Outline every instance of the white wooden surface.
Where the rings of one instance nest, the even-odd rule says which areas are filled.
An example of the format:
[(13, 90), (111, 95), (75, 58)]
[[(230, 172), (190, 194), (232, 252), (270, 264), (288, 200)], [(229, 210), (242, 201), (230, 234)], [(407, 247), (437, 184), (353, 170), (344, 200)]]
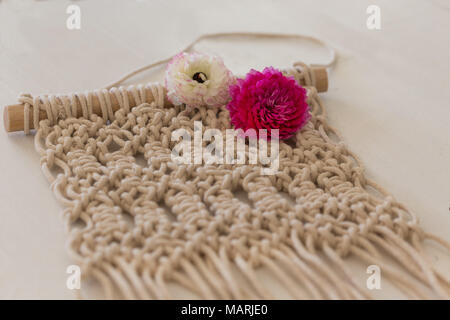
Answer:
[[(323, 95), (331, 124), (339, 129), (345, 141), (366, 165), (367, 174), (405, 203), (419, 218), (424, 229), (450, 241), (450, 126), (450, 45), (448, 36), (450, 31), (450, 3), (445, 0), (423, 1), (414, 0), (276, 1), (144, 1), (93, 0), (85, 1), (30, 1), (2, 0), (0, 4), (0, 106), (15, 103), (19, 92), (42, 93), (60, 93), (99, 88), (114, 80), (127, 71), (175, 53), (199, 35), (206, 32), (241, 31), (289, 32), (314, 35), (327, 41), (337, 48), (339, 57), (336, 67), (331, 71), (329, 92)], [(71, 263), (64, 250), (65, 238), (60, 217), (61, 207), (57, 204), (39, 167), (39, 158), (34, 150), (32, 137), (18, 133), (9, 135), (0, 129), (0, 298), (74, 298), (73, 293), (66, 288), (66, 267)], [(259, 68), (268, 65), (284, 67), (299, 59), (309, 63), (326, 61), (326, 53), (306, 43), (291, 43), (237, 40), (225, 43), (211, 42), (201, 44), (198, 49), (220, 53), (233, 71), (244, 74), (250, 67)], [(65, 10), (70, 3), (81, 6), (81, 30), (67, 30)], [(366, 28), (366, 9), (371, 3), (381, 7), (381, 30), (373, 31)], [(450, 276), (449, 254), (430, 245), (433, 263)], [(386, 285), (373, 294), (379, 298), (403, 297)], [(366, 277), (364, 266), (355, 267), (355, 276), (364, 284)], [(161, 73), (147, 73), (134, 81), (160, 78)], [(89, 289), (91, 296), (97, 296), (95, 290)]]

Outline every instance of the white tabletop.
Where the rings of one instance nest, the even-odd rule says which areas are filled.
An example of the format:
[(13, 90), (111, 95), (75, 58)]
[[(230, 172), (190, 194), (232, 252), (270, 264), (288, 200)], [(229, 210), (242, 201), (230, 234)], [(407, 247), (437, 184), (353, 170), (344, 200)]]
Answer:
[[(332, 44), (338, 51), (338, 63), (330, 72), (330, 89), (323, 97), (331, 124), (339, 130), (344, 140), (366, 165), (366, 174), (389, 191), (419, 217), (423, 229), (450, 241), (450, 58), (450, 3), (445, 0), (423, 1), (416, 0), (276, 1), (118, 1), (107, 0), (73, 1), (29, 1), (1, 0), (0, 5), (0, 106), (14, 104), (19, 93), (61, 93), (100, 88), (116, 79), (125, 72), (174, 54), (202, 33), (232, 31), (261, 31), (314, 35)], [(72, 263), (65, 251), (65, 237), (60, 213), (62, 208), (56, 201), (40, 169), (38, 154), (34, 151), (33, 138), (22, 133), (8, 134), (0, 129), (0, 198), (0, 298), (74, 298), (73, 292), (66, 288), (66, 267)], [(326, 62), (327, 52), (306, 42), (252, 41), (237, 39), (223, 42), (211, 41), (200, 44), (197, 49), (219, 53), (231, 69), (238, 73), (244, 73), (250, 68), (261, 68), (265, 66), (287, 67), (299, 59), (309, 63)], [(426, 245), (438, 270), (450, 275), (449, 253), (434, 245)], [(81, 30), (69, 30), (66, 26), (68, 4), (77, 4), (81, 9)], [(373, 3), (381, 8), (381, 30), (368, 30), (366, 8)], [(372, 294), (378, 298), (397, 298), (403, 296), (387, 285)], [(130, 83), (151, 79), (161, 79), (161, 69), (133, 79)], [(355, 265), (355, 276), (365, 283), (367, 266)], [(87, 285), (90, 297), (97, 297), (95, 286)], [(281, 288), (278, 297), (285, 297)]]

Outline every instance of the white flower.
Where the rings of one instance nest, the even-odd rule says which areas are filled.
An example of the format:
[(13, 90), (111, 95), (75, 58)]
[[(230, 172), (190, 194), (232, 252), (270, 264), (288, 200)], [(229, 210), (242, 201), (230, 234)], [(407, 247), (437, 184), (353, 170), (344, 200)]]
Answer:
[(185, 104), (194, 107), (207, 105), (208, 106), (219, 106), (224, 105), (230, 100), (229, 87), (236, 80), (230, 70), (226, 68), (221, 58), (199, 53), (190, 53), (182, 52), (174, 57), (168, 64), (165, 75), (165, 84), (167, 91), (168, 99), (175, 105)]

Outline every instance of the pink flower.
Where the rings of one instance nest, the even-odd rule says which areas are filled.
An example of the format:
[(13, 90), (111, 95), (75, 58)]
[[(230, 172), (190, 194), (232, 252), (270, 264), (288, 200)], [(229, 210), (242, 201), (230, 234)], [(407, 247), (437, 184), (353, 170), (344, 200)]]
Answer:
[(255, 70), (251, 70), (244, 79), (238, 79), (235, 85), (230, 86), (230, 93), (232, 100), (228, 103), (227, 108), (230, 113), (231, 121), (235, 128), (244, 130), (251, 129), (267, 129), (267, 137), (271, 137), (271, 129), (279, 129), (279, 139), (287, 139), (296, 133), (310, 119), (309, 108), (307, 102), (307, 93), (305, 89), (298, 84), (293, 77), (286, 77), (278, 70), (272, 67), (268, 67), (261, 72)]

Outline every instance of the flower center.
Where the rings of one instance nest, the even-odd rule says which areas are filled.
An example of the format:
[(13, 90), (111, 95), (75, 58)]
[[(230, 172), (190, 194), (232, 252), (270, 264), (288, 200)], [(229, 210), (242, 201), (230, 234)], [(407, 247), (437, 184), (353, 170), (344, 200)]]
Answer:
[(202, 72), (197, 72), (193, 75), (192, 79), (198, 82), (199, 83), (204, 83), (207, 79), (206, 75)]

